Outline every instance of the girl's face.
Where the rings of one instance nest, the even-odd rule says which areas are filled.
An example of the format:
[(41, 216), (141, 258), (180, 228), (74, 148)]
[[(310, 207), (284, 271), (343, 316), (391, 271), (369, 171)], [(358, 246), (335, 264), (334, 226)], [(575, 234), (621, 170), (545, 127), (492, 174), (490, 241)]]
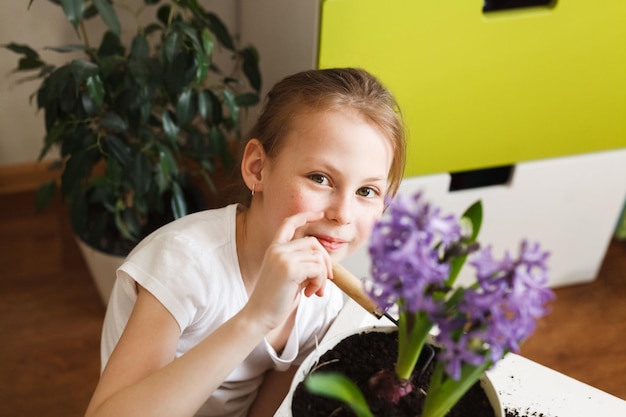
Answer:
[(353, 110), (325, 111), (306, 113), (295, 118), (275, 157), (267, 159), (263, 169), (262, 196), (267, 221), (269, 236), (273, 234), (284, 218), (303, 211), (324, 212), (323, 220), (308, 224), (298, 231), (297, 236), (314, 236), (326, 249), (334, 260), (340, 260), (363, 244), (369, 238), (373, 225), (382, 215), (388, 184), (388, 176), (392, 160), (392, 150), (388, 141), (377, 128)]

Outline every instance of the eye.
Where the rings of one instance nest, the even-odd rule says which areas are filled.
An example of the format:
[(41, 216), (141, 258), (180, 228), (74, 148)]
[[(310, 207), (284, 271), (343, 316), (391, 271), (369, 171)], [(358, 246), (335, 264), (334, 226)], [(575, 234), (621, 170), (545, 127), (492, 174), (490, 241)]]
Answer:
[(309, 178), (315, 182), (320, 184), (325, 185), (329, 184), (329, 180), (328, 179), (325, 175), (321, 174), (312, 174), (308, 176), (310, 177)]
[(361, 197), (365, 197), (372, 198), (378, 195), (379, 195), (378, 191), (370, 187), (363, 187), (359, 189), (358, 189), (356, 193)]

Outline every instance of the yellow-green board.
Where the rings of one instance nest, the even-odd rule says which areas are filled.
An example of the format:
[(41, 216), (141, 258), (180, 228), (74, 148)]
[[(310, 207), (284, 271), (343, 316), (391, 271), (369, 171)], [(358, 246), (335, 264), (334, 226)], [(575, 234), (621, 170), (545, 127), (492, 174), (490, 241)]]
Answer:
[(410, 176), (441, 172), (451, 172), (510, 164), (518, 162), (626, 147), (626, 0), (560, 0), (553, 5), (487, 13), (482, 13), (483, 0), (326, 0), (321, 3), (320, 39), (318, 67), (357, 66), (365, 68), (375, 74), (393, 91), (399, 102), (409, 130), (409, 156), (406, 174)]

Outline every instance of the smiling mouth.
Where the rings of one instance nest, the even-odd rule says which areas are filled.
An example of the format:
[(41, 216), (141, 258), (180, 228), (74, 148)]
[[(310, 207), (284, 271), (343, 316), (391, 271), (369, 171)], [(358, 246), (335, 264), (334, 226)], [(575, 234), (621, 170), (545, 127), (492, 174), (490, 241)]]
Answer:
[(328, 252), (332, 252), (337, 250), (345, 246), (347, 243), (346, 241), (335, 239), (325, 237), (315, 236), (316, 238), (320, 243)]

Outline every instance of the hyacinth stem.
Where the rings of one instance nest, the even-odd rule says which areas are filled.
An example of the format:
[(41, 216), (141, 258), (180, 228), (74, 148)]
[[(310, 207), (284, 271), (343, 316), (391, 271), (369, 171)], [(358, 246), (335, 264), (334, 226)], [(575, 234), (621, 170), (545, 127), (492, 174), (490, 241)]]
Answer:
[(395, 370), (397, 375), (400, 380), (409, 380), (417, 363), (419, 358), (433, 325), (426, 314), (422, 312), (416, 314), (412, 314), (405, 312), (401, 312), (398, 322), (398, 356)]
[(454, 380), (446, 374), (442, 363), (437, 362), (431, 378), (421, 417), (444, 417), (448, 412), (480, 378), (488, 367), (491, 365), (491, 361), (485, 361), (484, 365), (476, 366), (466, 364), (462, 365), (461, 376), (458, 380)]

